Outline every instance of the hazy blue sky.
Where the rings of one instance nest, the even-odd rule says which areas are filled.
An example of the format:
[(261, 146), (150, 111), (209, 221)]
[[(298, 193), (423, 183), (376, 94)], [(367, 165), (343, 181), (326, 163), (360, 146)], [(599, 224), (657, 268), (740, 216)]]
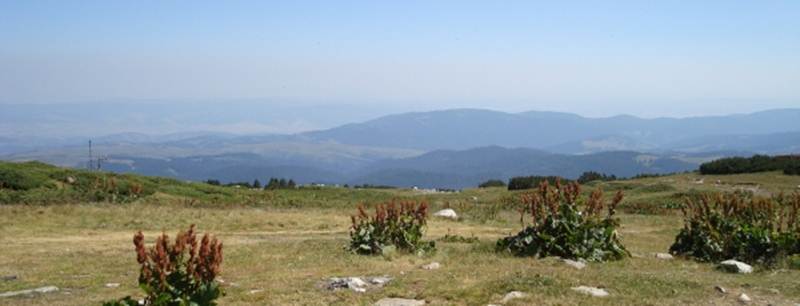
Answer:
[(320, 104), (346, 103), (397, 108), (405, 103), (409, 110), (474, 107), (511, 111), (534, 110), (568, 111), (590, 116), (627, 113), (645, 116), (679, 116), (744, 112), (781, 107), (800, 107), (800, 1), (446, 1), (56, 1), (0, 1), (0, 103), (51, 103), (136, 100), (202, 100), (253, 99), (267, 105), (271, 101), (302, 101)]

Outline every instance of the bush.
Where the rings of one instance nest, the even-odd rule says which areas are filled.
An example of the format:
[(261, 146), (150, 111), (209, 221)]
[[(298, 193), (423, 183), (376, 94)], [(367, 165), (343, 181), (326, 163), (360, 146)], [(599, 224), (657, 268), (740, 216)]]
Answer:
[(0, 189), (9, 189), (19, 191), (24, 191), (46, 186), (50, 183), (45, 176), (33, 171), (26, 171), (16, 166), (18, 165), (8, 164), (11, 166), (0, 167)]
[[(583, 202), (580, 198), (580, 184), (572, 183), (562, 187), (558, 181), (554, 189), (545, 181), (540, 184), (538, 192), (531, 192), (522, 195), (522, 200), (529, 208), (521, 212), (520, 221), (524, 223), (524, 217), (527, 211), (531, 216), (531, 223), (516, 235), (500, 239), (496, 245), (497, 251), (506, 251), (518, 256), (536, 256), (540, 257), (555, 256), (592, 261), (618, 260), (630, 255), (618, 239), (617, 229), (619, 222), (614, 216), (616, 207), (622, 200), (622, 192), (618, 192), (608, 206), (608, 213), (601, 217), (605, 204), (602, 198), (602, 191), (598, 188)], [(585, 203), (583, 211), (579, 209), (579, 201)]]
[(388, 247), (420, 254), (435, 251), (435, 245), (433, 241), (427, 242), (422, 240), (426, 227), (426, 222), (428, 205), (425, 201), (419, 203), (411, 201), (398, 203), (392, 201), (385, 204), (380, 204), (375, 207), (375, 216), (369, 217), (362, 206), (359, 206), (357, 215), (351, 217), (352, 225), (350, 233), (351, 239), (349, 249), (360, 254), (380, 254)]
[[(224, 294), (215, 278), (220, 274), (223, 257), (222, 252), (222, 243), (207, 234), (204, 235), (198, 246), (193, 224), (187, 232), (179, 232), (174, 243), (170, 245), (168, 236), (164, 234), (157, 238), (155, 245), (147, 250), (144, 244), (144, 235), (139, 231), (133, 239), (137, 256), (137, 261), (140, 265), (139, 286), (145, 291), (144, 305), (161, 306), (206, 305), (217, 305), (216, 299)], [(105, 303), (104, 305), (141, 305), (129, 296), (120, 300)]]
[(787, 197), (780, 195), (770, 199), (754, 197), (743, 193), (717, 194), (712, 201), (711, 196), (704, 196), (697, 200), (688, 199), (682, 209), (684, 216), (684, 227), (677, 236), (669, 251), (673, 254), (690, 257), (703, 261), (715, 261), (733, 259), (768, 266), (776, 264), (786, 256), (800, 253), (800, 224), (797, 219), (800, 211), (800, 193)]
[(505, 187), (506, 183), (502, 180), (496, 179), (490, 179), (478, 185), (479, 188), (500, 187)]

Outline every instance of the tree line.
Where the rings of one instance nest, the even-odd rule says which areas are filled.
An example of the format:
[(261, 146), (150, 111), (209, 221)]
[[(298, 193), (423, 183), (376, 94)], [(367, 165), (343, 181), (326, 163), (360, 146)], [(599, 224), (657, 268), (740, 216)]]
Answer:
[(211, 185), (220, 186), (224, 186), (228, 187), (237, 186), (248, 188), (263, 189), (267, 190), (284, 189), (292, 189), (297, 188), (297, 184), (291, 179), (279, 178), (270, 178), (268, 182), (262, 185), (261, 180), (256, 179), (252, 182), (233, 182), (222, 184), (219, 180), (213, 179), (209, 179), (204, 182)]
[(773, 171), (777, 171), (781, 170), (788, 175), (800, 175), (800, 155), (781, 155), (777, 156), (759, 155), (755, 155), (749, 158), (743, 157), (732, 157), (720, 159), (701, 164), (699, 170), (701, 174), (728, 174), (751, 173)]

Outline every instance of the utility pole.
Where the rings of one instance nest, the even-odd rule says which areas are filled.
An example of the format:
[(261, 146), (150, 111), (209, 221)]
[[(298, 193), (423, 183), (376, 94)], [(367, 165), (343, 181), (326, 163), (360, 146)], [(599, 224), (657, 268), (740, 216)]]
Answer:
[(89, 156), (88, 165), (87, 165), (89, 170), (91, 171), (94, 169), (92, 151), (92, 142), (93, 141), (89, 140)]

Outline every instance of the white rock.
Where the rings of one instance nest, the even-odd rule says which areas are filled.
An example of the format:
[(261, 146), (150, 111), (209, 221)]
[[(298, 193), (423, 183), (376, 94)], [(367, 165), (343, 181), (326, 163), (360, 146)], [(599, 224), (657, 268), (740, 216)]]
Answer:
[(572, 287), (571, 289), (578, 292), (596, 297), (605, 297), (609, 295), (609, 293), (605, 290), (600, 288), (584, 286), (580, 286), (578, 287)]
[(389, 282), (392, 278), (384, 276), (382, 277), (373, 277), (368, 279), (369, 283), (374, 285), (381, 286), (382, 286)]
[(671, 254), (665, 253), (655, 253), (655, 258), (665, 260), (671, 260), (674, 258)]
[(725, 294), (727, 293), (727, 290), (723, 287), (718, 285), (714, 287), (716, 288), (715, 289), (719, 292)]
[(0, 298), (13, 297), (18, 296), (38, 294), (42, 294), (54, 292), (58, 292), (59, 288), (54, 286), (47, 286), (43, 287), (32, 289), (0, 293)]
[(584, 262), (571, 260), (569, 259), (563, 259), (562, 261), (566, 264), (577, 269), (582, 269), (586, 267), (586, 265)]
[(505, 304), (514, 299), (521, 298), (523, 298), (527, 296), (527, 294), (519, 291), (511, 291), (505, 295), (501, 301), (501, 303)]
[(416, 306), (425, 305), (427, 301), (421, 300), (408, 299), (398, 298), (384, 298), (373, 304), (376, 306)]
[(752, 266), (742, 262), (731, 259), (729, 260), (725, 260), (720, 263), (720, 267), (730, 272), (739, 273), (750, 273), (753, 271)]
[(439, 211), (434, 214), (435, 217), (445, 218), (454, 220), (458, 220), (458, 216), (456, 212), (452, 209), (447, 208), (449, 209), (444, 209)]
[(249, 294), (255, 294), (260, 293), (264, 291), (263, 289), (251, 289), (253, 290), (249, 290)]
[(118, 283), (106, 283), (105, 286), (107, 288), (117, 288), (121, 285)]
[(749, 303), (751, 300), (751, 298), (744, 293), (741, 293), (738, 298), (739, 301), (743, 303)]
[(432, 262), (432, 263), (422, 266), (422, 269), (429, 270), (433, 270), (438, 269), (442, 266), (437, 262)]

